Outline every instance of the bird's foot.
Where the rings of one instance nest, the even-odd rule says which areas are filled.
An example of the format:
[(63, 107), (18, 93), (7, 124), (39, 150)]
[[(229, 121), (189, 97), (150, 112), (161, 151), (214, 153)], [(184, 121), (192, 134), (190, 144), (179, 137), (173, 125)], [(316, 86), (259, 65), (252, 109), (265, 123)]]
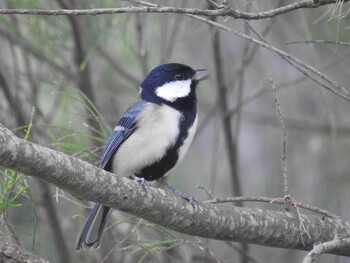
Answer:
[(196, 213), (198, 208), (198, 201), (195, 197), (187, 195), (181, 192), (175, 188), (168, 184), (164, 181), (162, 180), (158, 180), (159, 183), (163, 186), (169, 190), (174, 194), (184, 199), (192, 206), (194, 213)]
[(180, 192), (181, 193), (180, 197), (181, 197), (187, 201), (192, 207), (194, 211), (194, 213), (196, 213), (198, 209), (198, 201), (195, 197), (191, 196), (185, 195), (184, 194)]
[(147, 181), (144, 177), (139, 177), (135, 175), (132, 175), (131, 178), (136, 182), (140, 184), (143, 189), (147, 192), (148, 190), (149, 185)]

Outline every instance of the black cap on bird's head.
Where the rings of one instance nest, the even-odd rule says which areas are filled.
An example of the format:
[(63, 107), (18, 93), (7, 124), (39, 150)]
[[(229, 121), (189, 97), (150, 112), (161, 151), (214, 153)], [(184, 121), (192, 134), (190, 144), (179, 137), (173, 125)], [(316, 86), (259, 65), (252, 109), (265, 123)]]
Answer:
[(169, 104), (184, 103), (185, 101), (194, 102), (196, 101), (196, 97), (195, 88), (200, 80), (205, 79), (202, 74), (206, 72), (204, 69), (194, 70), (190, 67), (186, 65), (175, 63), (170, 63), (161, 65), (152, 70), (146, 78), (141, 84), (141, 96), (144, 100), (159, 104)]

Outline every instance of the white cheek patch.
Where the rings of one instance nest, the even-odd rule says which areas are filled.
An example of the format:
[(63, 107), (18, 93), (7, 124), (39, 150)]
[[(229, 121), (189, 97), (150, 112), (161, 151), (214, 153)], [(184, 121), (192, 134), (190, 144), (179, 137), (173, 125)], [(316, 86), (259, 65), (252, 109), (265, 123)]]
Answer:
[(156, 89), (156, 95), (168, 101), (173, 102), (178, 98), (186, 97), (190, 93), (191, 89), (191, 81), (190, 79), (188, 80), (179, 81), (175, 81), (168, 83), (167, 83), (160, 87)]

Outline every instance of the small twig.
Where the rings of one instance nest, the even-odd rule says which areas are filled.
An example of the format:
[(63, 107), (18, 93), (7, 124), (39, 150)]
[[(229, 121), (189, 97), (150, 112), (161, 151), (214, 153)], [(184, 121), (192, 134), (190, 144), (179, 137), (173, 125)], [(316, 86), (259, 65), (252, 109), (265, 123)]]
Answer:
[(197, 241), (197, 244), (200, 249), (206, 252), (211, 260), (210, 262), (220, 263), (221, 262), (209, 247), (208, 245), (199, 238), (197, 237), (192, 238)]
[(289, 41), (285, 42), (286, 45), (293, 44), (330, 44), (334, 45), (333, 44), (337, 45), (350, 46), (350, 42), (337, 41), (323, 40), (306, 40), (304, 41)]
[(208, 0), (206, 1), (217, 8), (220, 8), (220, 4), (217, 3), (213, 0)]
[(276, 53), (298, 70), (304, 74), (310, 76), (310, 73), (312, 73), (319, 78), (331, 85), (327, 86), (315, 77), (310, 78), (323, 87), (339, 96), (348, 101), (350, 101), (350, 92), (348, 91), (342, 86), (315, 68), (303, 62), (299, 59), (267, 43), (251, 37), (245, 34), (226, 26), (216, 22), (210, 20), (203, 17), (189, 14), (186, 15), (188, 16), (204, 22), (208, 24), (216, 26), (216, 27), (234, 34), (241, 38), (248, 40), (263, 47), (272, 51)]
[(330, 241), (315, 245), (313, 249), (309, 252), (305, 258), (304, 257), (303, 263), (312, 263), (317, 262), (319, 258), (322, 254), (330, 252), (334, 250), (334, 249), (345, 248), (349, 248), (350, 251), (350, 238), (348, 237), (342, 238), (337, 235), (336, 235), (334, 239)]
[[(253, 101), (265, 95), (269, 90), (265, 88), (262, 88), (253, 94), (249, 96), (246, 97), (244, 101), (237, 105), (228, 113), (230, 116), (236, 113), (239, 109)], [(322, 86), (324, 87), (324, 84), (310, 75), (305, 75), (307, 74), (303, 73), (303, 76), (297, 78), (297, 79), (290, 81), (286, 81), (279, 84), (277, 90), (287, 88), (293, 86), (297, 86), (297, 84), (300, 84), (305, 81), (311, 78), (316, 82)], [(344, 52), (340, 57), (336, 57), (332, 60), (327, 62), (323, 68), (322, 69), (322, 70), (326, 70), (330, 68), (336, 64), (341, 62), (343, 58), (347, 58), (350, 53), (350, 52)], [(197, 133), (202, 130), (207, 123), (209, 123), (210, 118), (213, 116), (216, 110), (215, 108), (216, 107), (212, 108), (207, 117), (202, 121), (202, 125), (198, 126), (202, 129), (197, 129)], [(290, 124), (288, 127), (291, 128)], [(324, 88), (328, 89), (327, 87)]]
[(284, 192), (285, 196), (289, 196), (288, 179), (287, 171), (286, 158), (286, 152), (287, 136), (284, 119), (282, 114), (281, 109), (280, 103), (277, 94), (277, 89), (275, 85), (271, 76), (269, 74), (269, 79), (272, 87), (277, 111), (279, 120), (280, 122), (283, 135), (282, 150), (282, 164), (284, 183)]
[[(270, 202), (281, 204), (286, 204), (285, 199), (281, 198), (259, 197), (229, 197), (227, 198), (218, 198), (204, 201), (203, 203), (212, 204), (226, 203), (239, 202), (259, 202), (272, 203)], [(297, 206), (306, 210), (323, 215), (330, 218), (339, 218), (339, 216), (328, 211), (314, 206), (297, 201)]]
[(292, 206), (296, 209), (298, 215), (299, 227), (299, 229), (301, 240), (304, 246), (306, 246), (306, 244), (304, 240), (303, 233), (307, 233), (306, 234), (309, 238), (311, 241), (312, 239), (309, 232), (307, 230), (303, 222), (302, 221), (300, 210), (300, 208), (299, 207), (295, 205), (296, 206)]
[(289, 195), (286, 195), (282, 198), (278, 198), (274, 199), (269, 203), (274, 203), (278, 201), (284, 202), (284, 206), (282, 206), (279, 210), (286, 207), (288, 205), (292, 206), (296, 211), (297, 212), (298, 220), (299, 226), (298, 224), (299, 230), (299, 232), (301, 239), (303, 245), (306, 246), (303, 235), (305, 232), (310, 239), (311, 241), (311, 237), (305, 226), (302, 221), (299, 204), (299, 202), (297, 201)]
[[(213, 9), (186, 8), (162, 6), (150, 7), (149, 6), (143, 7), (137, 7), (133, 6), (117, 8), (104, 8), (82, 9), (0, 9), (0, 15), (37, 15), (52, 16), (65, 15), (69, 16), (90, 15), (104, 15), (109, 14), (132, 13), (170, 13), (187, 14), (207, 16), (229, 16), (238, 19), (253, 20), (269, 18), (291, 12), (299, 9), (316, 8), (326, 5), (335, 4), (339, 2), (339, 0), (324, 0), (320, 1), (310, 0), (302, 0), (273, 9), (253, 13), (236, 10), (224, 5), (225, 1), (222, 2), (224, 8)], [(342, 0), (342, 2), (346, 3), (350, 0)]]
[[(315, 77), (309, 77), (323, 87), (339, 96), (348, 101), (350, 101), (350, 92), (342, 86), (332, 79), (315, 68), (305, 63), (299, 59), (271, 45), (264, 41), (258, 40), (238, 31), (221, 24), (214, 21), (201, 16), (187, 13), (184, 14), (188, 16), (204, 22), (210, 25), (214, 26), (218, 28), (232, 33), (239, 37), (250, 41), (272, 51), (276, 53), (298, 70), (304, 74), (304, 75), (311, 76), (310, 72), (331, 85), (332, 86), (327, 86)], [(137, 1), (141, 4), (146, 5), (150, 8), (160, 6), (154, 4), (142, 1)], [(318, 1), (317, 3), (312, 3), (319, 5), (325, 4), (324, 0), (322, 3)], [(344, 0), (342, 1), (349, 2)]]
[(209, 198), (213, 198), (212, 191), (210, 189), (206, 189), (205, 187), (201, 185), (197, 185), (197, 187), (198, 189), (203, 191)]

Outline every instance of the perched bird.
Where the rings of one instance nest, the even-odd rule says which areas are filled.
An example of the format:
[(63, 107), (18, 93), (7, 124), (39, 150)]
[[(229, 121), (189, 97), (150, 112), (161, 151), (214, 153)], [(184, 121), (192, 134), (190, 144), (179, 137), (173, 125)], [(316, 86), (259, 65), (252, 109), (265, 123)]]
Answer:
[[(159, 66), (152, 70), (140, 86), (140, 98), (128, 108), (117, 124), (104, 149), (101, 161), (100, 168), (124, 176), (130, 176), (147, 188), (147, 181), (157, 180), (163, 177), (181, 161), (187, 152), (193, 140), (197, 125), (196, 88), (199, 81), (205, 78), (205, 69), (193, 70), (190, 66), (174, 63)], [(99, 247), (107, 220), (111, 212), (110, 208), (100, 204), (95, 204), (88, 216), (75, 244), (77, 250), (93, 247)], [(174, 189), (175, 193), (191, 202), (192, 200)]]

